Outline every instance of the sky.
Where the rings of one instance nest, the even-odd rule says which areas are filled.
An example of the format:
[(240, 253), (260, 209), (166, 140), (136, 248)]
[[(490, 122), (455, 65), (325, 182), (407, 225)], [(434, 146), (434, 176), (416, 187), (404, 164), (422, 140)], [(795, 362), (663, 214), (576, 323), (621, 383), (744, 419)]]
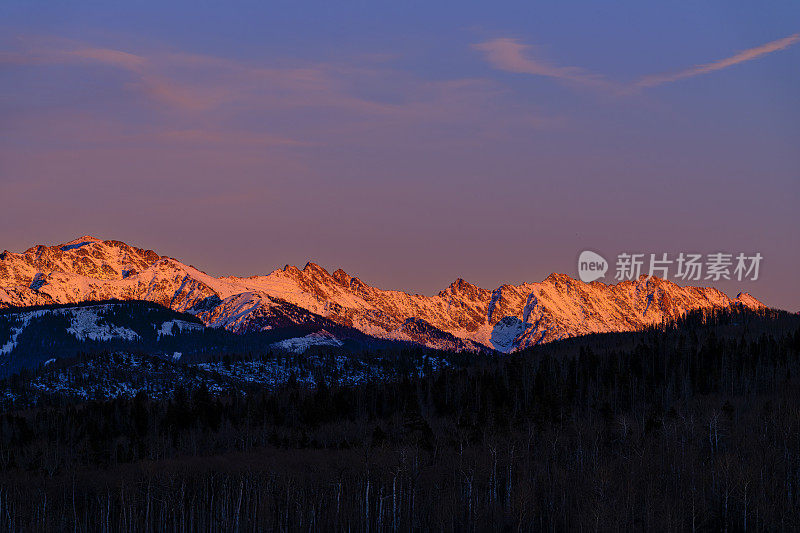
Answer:
[(74, 1), (4, 0), (0, 6), (0, 247), (18, 252), (38, 243), (60, 243), (87, 234), (153, 249), (217, 275), (253, 275), (312, 260), (332, 271), (339, 267), (378, 287), (433, 295), (458, 276), (485, 288), (544, 279), (551, 271), (577, 276), (577, 255), (588, 248), (613, 261), (618, 253), (761, 253), (759, 280), (708, 282), (731, 295), (747, 290), (771, 306), (800, 311), (800, 2), (638, 2), (336, 2)]

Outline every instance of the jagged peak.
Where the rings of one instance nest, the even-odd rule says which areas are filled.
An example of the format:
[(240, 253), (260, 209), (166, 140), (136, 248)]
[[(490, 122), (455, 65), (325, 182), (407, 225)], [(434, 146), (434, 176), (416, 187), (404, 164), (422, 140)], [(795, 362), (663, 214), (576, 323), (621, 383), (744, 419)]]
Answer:
[(462, 290), (467, 289), (477, 289), (477, 286), (467, 281), (460, 277), (457, 277), (447, 288)]
[(23, 254), (39, 254), (47, 250), (66, 252), (79, 249), (91, 245), (104, 245), (109, 248), (120, 248), (136, 250), (148, 255), (152, 255), (159, 256), (154, 251), (135, 247), (128, 244), (123, 241), (115, 240), (106, 240), (90, 235), (85, 235), (63, 243), (52, 245), (39, 244), (31, 247), (24, 251)]
[(477, 297), (482, 293), (487, 291), (459, 277), (452, 282), (448, 287), (438, 293), (439, 297), (465, 297), (472, 299)]
[(63, 244), (66, 245), (70, 245), (82, 243), (95, 243), (104, 242), (104, 240), (90, 235), (85, 235)]
[(322, 278), (332, 278), (331, 274), (323, 267), (316, 263), (309, 261), (305, 265), (301, 271), (297, 266), (286, 264), (281, 271), (295, 278), (306, 278), (306, 282), (308, 277), (315, 278), (313, 277)]
[(39, 244), (41, 245), (35, 245), (27, 249), (22, 253), (24, 254), (28, 254), (39, 253), (46, 248), (46, 246)]
[(476, 287), (462, 278), (458, 277), (452, 282), (443, 290), (439, 292), (439, 296), (443, 296), (449, 293), (460, 293), (466, 290), (475, 289)]
[(562, 282), (571, 283), (576, 281), (575, 279), (565, 274), (553, 272), (542, 281), (545, 282), (551, 282), (549, 283)]
[(98, 238), (88, 235), (84, 235), (86, 236), (79, 237), (68, 242), (62, 244), (58, 246), (61, 251), (68, 251), (80, 248), (84, 246), (99, 243), (103, 243), (104, 241)]
[(327, 270), (323, 267), (313, 262), (307, 262), (303, 269), (303, 273), (313, 273), (320, 274), (326, 276), (330, 276)]
[(350, 283), (351, 277), (342, 269), (340, 268), (334, 271), (333, 276), (334, 280), (340, 283), (345, 285)]
[(286, 273), (293, 274), (299, 274), (300, 270), (295, 266), (293, 265), (287, 264), (283, 267), (282, 271)]

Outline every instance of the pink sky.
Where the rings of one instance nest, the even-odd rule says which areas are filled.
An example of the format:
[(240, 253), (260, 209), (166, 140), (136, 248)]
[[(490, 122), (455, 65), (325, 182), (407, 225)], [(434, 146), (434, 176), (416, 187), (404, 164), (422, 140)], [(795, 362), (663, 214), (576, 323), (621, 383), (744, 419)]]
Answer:
[(312, 260), (332, 270), (340, 267), (377, 286), (433, 294), (458, 276), (485, 287), (543, 279), (554, 270), (575, 276), (578, 252), (592, 248), (610, 257), (619, 252), (761, 252), (764, 258), (759, 282), (718, 284), (731, 295), (744, 289), (774, 306), (800, 310), (800, 284), (795, 274), (800, 258), (800, 176), (799, 35), (797, 6), (747, 7), (694, 9), (690, 18), (681, 7), (628, 5), (597, 12), (587, 4), (545, 7), (511, 3), (490, 13), (469, 5), (456, 12), (433, 5), (423, 13), (410, 7), (340, 6), (315, 19), (293, 6), (272, 12), (265, 6), (231, 9), (169, 5), (152, 21), (153, 6), (120, 4), (93, 9), (61, 5), (34, 14), (29, 3), (12, 1), (6, 6), (0, 50), (0, 247), (19, 251), (35, 243), (60, 243), (86, 233), (121, 240), (174, 256), (216, 274), (255, 274)]

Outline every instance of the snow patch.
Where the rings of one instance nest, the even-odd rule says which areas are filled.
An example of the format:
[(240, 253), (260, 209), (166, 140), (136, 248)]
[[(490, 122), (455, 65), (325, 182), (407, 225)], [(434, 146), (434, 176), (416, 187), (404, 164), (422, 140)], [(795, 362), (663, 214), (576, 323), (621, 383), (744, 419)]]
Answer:
[(9, 341), (0, 348), (0, 355), (8, 355), (16, 348), (19, 335), (26, 329), (32, 319), (43, 315), (47, 311), (32, 311), (34, 312), (25, 313), (18, 316), (18, 319), (22, 322), (19, 326), (12, 328)]
[(164, 322), (158, 332), (158, 337), (167, 336), (171, 336), (173, 333), (173, 327), (177, 327), (181, 333), (185, 331), (196, 331), (204, 329), (202, 325), (181, 320), (171, 320)]
[(99, 317), (93, 308), (77, 308), (72, 310), (71, 326), (66, 331), (82, 341), (88, 339), (106, 341), (113, 339), (121, 338), (127, 340), (134, 340), (140, 338), (137, 333), (127, 328), (98, 323)]
[(313, 346), (329, 346), (340, 347), (344, 343), (325, 330), (320, 331), (301, 337), (297, 337), (288, 339), (274, 343), (270, 346), (277, 348), (301, 354)]

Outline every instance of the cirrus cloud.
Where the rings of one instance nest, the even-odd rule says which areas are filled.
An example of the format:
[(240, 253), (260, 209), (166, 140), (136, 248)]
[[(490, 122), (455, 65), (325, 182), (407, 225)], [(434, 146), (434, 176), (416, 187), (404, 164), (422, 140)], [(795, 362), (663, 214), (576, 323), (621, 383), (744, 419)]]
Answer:
[(625, 94), (721, 70), (738, 64), (756, 59), (762, 56), (788, 48), (800, 41), (800, 34), (796, 33), (789, 36), (747, 49), (723, 59), (668, 73), (645, 75), (630, 83), (619, 83), (609, 80), (603, 75), (591, 72), (579, 67), (557, 65), (534, 54), (533, 47), (513, 38), (498, 38), (472, 45), (473, 49), (483, 52), (487, 61), (492, 67), (503, 71), (541, 76), (572, 84), (594, 88), (616, 93)]
[(648, 88), (720, 70), (744, 62), (753, 60), (767, 54), (785, 49), (800, 41), (800, 34), (796, 33), (787, 37), (766, 43), (740, 52), (732, 56), (716, 61), (704, 64), (700, 64), (677, 72), (651, 75), (640, 78), (634, 85), (639, 88)]
[(490, 64), (500, 70), (511, 72), (536, 75), (582, 85), (605, 89), (611, 89), (615, 86), (602, 76), (585, 70), (579, 67), (554, 65), (546, 60), (530, 55), (531, 46), (524, 44), (513, 38), (498, 38), (486, 42), (475, 44), (473, 48), (484, 53)]

